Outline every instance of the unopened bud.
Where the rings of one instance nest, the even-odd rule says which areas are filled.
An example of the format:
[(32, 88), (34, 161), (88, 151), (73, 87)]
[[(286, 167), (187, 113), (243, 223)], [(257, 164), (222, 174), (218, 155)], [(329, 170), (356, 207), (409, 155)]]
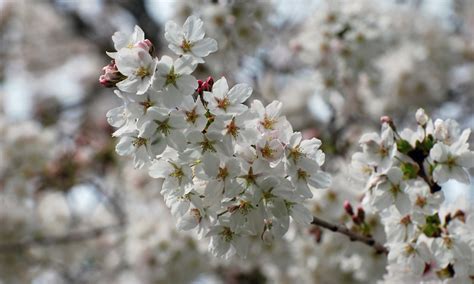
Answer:
[(154, 46), (150, 40), (146, 39), (135, 44), (135, 48), (136, 47), (143, 49), (152, 55), (153, 55), (154, 51)]
[(212, 87), (214, 83), (213, 77), (209, 76), (204, 83), (202, 80), (198, 80), (198, 87), (196, 91), (199, 95), (203, 95), (204, 90), (205, 91), (209, 91), (208, 92), (212, 91)]
[(394, 122), (393, 121), (391, 117), (387, 116), (383, 116), (380, 118), (380, 122), (382, 123), (386, 123), (390, 124)]
[(212, 87), (214, 83), (214, 81), (212, 77), (210, 76), (209, 76), (206, 81), (207, 84), (212, 88)]
[(392, 118), (388, 116), (383, 116), (380, 118), (380, 122), (383, 124), (388, 124), (391, 129), (396, 132), (396, 128), (394, 123), (393, 122)]
[(123, 80), (126, 79), (126, 76), (119, 72), (114, 60), (112, 60), (111, 63), (106, 66), (105, 65), (102, 69), (103, 73), (99, 78), (99, 83), (103, 86), (108, 88), (115, 87), (117, 83), (118, 83)]
[(428, 120), (428, 116), (426, 114), (424, 109), (420, 108), (416, 111), (416, 120), (420, 126), (425, 126)]
[(362, 222), (358, 217), (357, 215), (352, 215), (352, 220), (355, 224), (359, 225), (363, 223)]
[(365, 220), (365, 213), (364, 209), (360, 206), (357, 208), (357, 212), (356, 214), (357, 218), (361, 221), (359, 222), (364, 222)]
[(349, 216), (353, 216), (354, 214), (353, 208), (350, 203), (350, 202), (346, 200), (344, 203), (344, 205), (343, 205), (346, 212)]

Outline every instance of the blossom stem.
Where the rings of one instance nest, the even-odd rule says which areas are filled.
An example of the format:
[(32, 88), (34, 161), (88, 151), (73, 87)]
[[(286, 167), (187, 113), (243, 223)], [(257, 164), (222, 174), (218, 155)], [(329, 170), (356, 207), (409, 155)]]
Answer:
[(361, 242), (365, 244), (374, 248), (378, 254), (388, 254), (388, 249), (374, 239), (357, 233), (350, 230), (344, 225), (339, 225), (330, 223), (315, 216), (313, 216), (313, 220), (311, 224), (331, 230), (331, 231), (340, 233), (349, 237), (351, 241), (356, 241)]

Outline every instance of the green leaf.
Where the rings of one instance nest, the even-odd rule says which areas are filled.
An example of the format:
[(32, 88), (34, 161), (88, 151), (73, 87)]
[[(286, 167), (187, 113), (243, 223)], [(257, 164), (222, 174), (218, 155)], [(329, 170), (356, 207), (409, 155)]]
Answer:
[(418, 175), (419, 170), (419, 166), (415, 164), (409, 163), (403, 163), (400, 167), (403, 173), (403, 178), (406, 180), (411, 179), (415, 179)]
[(425, 137), (425, 139), (421, 142), (417, 141), (416, 144), (416, 149), (418, 149), (422, 151), (425, 156), (429, 155), (429, 153), (432, 147), (434, 146), (435, 142), (435, 141), (432, 135), (430, 133), (429, 135)]
[(438, 213), (426, 217), (426, 223), (422, 228), (422, 230), (425, 235), (429, 237), (439, 237), (441, 234), (440, 221)]
[(405, 140), (401, 139), (399, 140), (397, 140), (397, 150), (402, 153), (404, 154), (408, 154), (408, 152), (409, 152), (413, 149), (409, 142)]

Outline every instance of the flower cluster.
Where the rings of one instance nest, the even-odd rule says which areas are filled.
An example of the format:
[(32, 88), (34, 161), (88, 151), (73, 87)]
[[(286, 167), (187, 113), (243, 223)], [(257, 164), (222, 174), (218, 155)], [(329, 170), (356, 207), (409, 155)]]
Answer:
[(353, 155), (353, 165), (367, 176), (366, 192), (363, 202), (381, 214), (387, 237), (387, 245), (390, 251), (388, 255), (388, 268), (390, 280), (409, 276), (418, 281), (444, 279), (451, 279), (460, 283), (468, 282), (472, 269), (472, 234), (466, 234), (465, 212), (461, 210), (450, 212), (441, 212), (440, 208), (444, 198), (441, 188), (444, 183), (451, 179), (464, 183), (469, 183), (469, 175), (467, 169), (474, 167), (474, 152), (469, 150), (468, 140), (471, 129), (460, 130), (459, 124), (452, 120), (437, 120), (433, 122), (422, 108), (416, 112), (417, 130), (405, 129), (399, 133), (390, 117), (382, 117), (383, 124), (381, 134), (373, 133), (365, 134), (360, 140), (363, 151)]
[[(184, 230), (196, 229), (200, 235), (210, 237), (210, 250), (214, 255), (227, 257), (236, 254), (245, 257), (251, 238), (259, 238), (267, 242), (281, 238), (288, 230), (291, 218), (300, 224), (309, 224), (312, 220), (311, 212), (302, 205), (303, 201), (312, 197), (312, 189), (328, 187), (331, 177), (320, 169), (325, 159), (324, 153), (319, 149), (321, 142), (316, 139), (304, 140), (301, 133), (293, 131), (291, 125), (281, 113), (282, 104), (276, 100), (266, 106), (256, 99), (248, 106), (244, 104), (253, 91), (249, 86), (240, 83), (230, 88), (224, 76), (216, 81), (209, 77), (205, 82), (195, 79), (191, 74), (204, 57), (217, 50), (217, 41), (205, 37), (202, 20), (192, 16), (187, 19), (182, 28), (171, 22), (166, 25), (165, 37), (168, 41), (170, 49), (180, 57), (175, 60), (167, 56), (155, 59), (151, 54), (151, 43), (145, 39), (142, 31), (137, 27), (132, 35), (117, 33), (112, 37), (118, 52), (108, 53), (113, 59), (118, 72), (124, 76), (102, 76), (101, 83), (107, 86), (116, 85), (120, 90), (115, 92), (123, 100), (123, 105), (108, 112), (107, 117), (110, 124), (118, 128), (113, 135), (120, 138), (116, 148), (118, 155), (133, 156), (135, 168), (147, 167), (151, 177), (163, 180), (161, 192), (173, 215), (178, 218), (177, 227)], [(102, 82), (104, 78), (121, 78), (116, 82), (108, 83)]]

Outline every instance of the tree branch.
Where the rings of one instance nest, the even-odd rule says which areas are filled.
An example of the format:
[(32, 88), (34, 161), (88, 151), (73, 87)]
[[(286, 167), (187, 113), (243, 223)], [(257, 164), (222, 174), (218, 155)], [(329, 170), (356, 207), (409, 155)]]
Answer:
[(356, 241), (361, 242), (365, 244), (374, 248), (378, 254), (388, 254), (388, 249), (374, 239), (369, 237), (364, 236), (357, 233), (349, 230), (346, 226), (333, 224), (314, 216), (313, 215), (313, 220), (311, 224), (325, 228), (331, 230), (331, 231), (340, 233), (349, 237), (351, 241)]
[(101, 236), (118, 230), (122, 228), (124, 224), (118, 223), (119, 224), (110, 225), (97, 228), (85, 231), (79, 232), (75, 232), (60, 236), (54, 236), (35, 238), (17, 242), (7, 243), (0, 244), (0, 253), (17, 252), (20, 250), (31, 247), (40, 246), (44, 246), (63, 245), (76, 242), (85, 241), (91, 239), (97, 238)]

